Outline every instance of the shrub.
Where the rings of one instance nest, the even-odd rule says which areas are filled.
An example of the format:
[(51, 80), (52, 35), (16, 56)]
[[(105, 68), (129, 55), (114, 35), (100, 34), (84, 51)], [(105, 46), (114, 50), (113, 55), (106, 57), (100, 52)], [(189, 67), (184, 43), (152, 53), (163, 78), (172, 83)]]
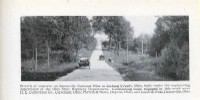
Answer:
[(180, 78), (178, 79), (185, 80), (189, 80), (189, 47), (188, 43), (184, 43), (184, 44), (181, 49), (180, 54), (178, 65), (177, 72), (177, 76)]
[(176, 43), (177, 42), (171, 42), (166, 50), (163, 51), (162, 59), (161, 62), (160, 67), (157, 67), (157, 72), (161, 75), (165, 77), (172, 78), (170, 79), (177, 80), (188, 80), (189, 78), (189, 48), (187, 44), (185, 44), (180, 50), (178, 47)]

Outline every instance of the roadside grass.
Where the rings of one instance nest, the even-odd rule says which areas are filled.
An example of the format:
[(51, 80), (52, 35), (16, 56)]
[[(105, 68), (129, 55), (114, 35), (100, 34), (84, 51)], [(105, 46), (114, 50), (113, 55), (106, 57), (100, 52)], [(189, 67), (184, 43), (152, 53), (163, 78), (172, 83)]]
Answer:
[[(57, 63), (55, 60), (51, 59), (49, 69), (45, 62), (38, 64), (38, 68), (36, 70), (35, 67), (34, 60), (30, 60), (22, 62), (21, 73), (21, 81), (53, 81), (57, 79), (62, 76), (66, 75), (71, 72), (78, 68), (78, 62), (71, 62)], [(90, 57), (93, 51), (91, 50), (81, 49), (78, 53), (78, 59), (80, 59), (82, 57)]]
[(57, 65), (56, 67), (52, 68), (48, 68), (38, 69), (26, 71), (22, 71), (21, 78), (22, 81), (53, 81), (60, 77), (64, 75), (66, 75), (76, 69), (76, 67), (75, 69), (76, 63), (64, 63), (66, 64)]
[[(106, 62), (110, 65), (116, 70), (120, 73), (125, 81), (166, 81), (167, 79), (156, 74), (157, 64), (159, 62), (160, 58), (156, 58), (148, 57), (144, 55), (138, 54), (132, 53), (134, 52), (129, 51), (128, 56), (129, 59), (127, 63), (126, 58), (126, 50), (122, 50), (118, 53), (120, 54), (118, 56), (116, 52), (115, 54), (114, 51), (108, 51), (104, 50), (103, 52), (106, 59)], [(114, 60), (114, 62), (109, 62), (108, 59), (109, 57), (113, 59), (111, 60)]]

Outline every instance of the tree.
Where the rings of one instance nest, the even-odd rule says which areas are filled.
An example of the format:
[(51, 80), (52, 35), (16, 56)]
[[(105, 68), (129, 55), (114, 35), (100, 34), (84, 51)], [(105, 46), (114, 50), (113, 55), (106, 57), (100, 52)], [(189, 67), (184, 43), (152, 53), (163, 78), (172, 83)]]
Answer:
[(150, 55), (154, 56), (155, 52), (158, 52), (162, 57), (161, 65), (163, 65), (160, 68), (159, 73), (165, 76), (167, 76), (174, 79), (179, 79), (184, 80), (189, 79), (189, 34), (189, 17), (187, 16), (163, 16), (165, 17), (160, 17), (156, 23), (156, 25), (155, 34), (151, 40), (150, 47)]
[[(95, 41), (92, 35), (91, 34), (91, 29), (89, 21), (87, 17), (85, 16), (32, 16), (28, 17), (22, 17), (21, 20), (21, 34), (22, 54), (22, 60), (30, 59), (34, 57), (33, 54), (36, 47), (43, 56), (47, 50), (48, 52), (48, 60), (49, 62), (49, 57), (51, 54), (51, 50), (55, 51), (62, 51), (64, 52), (63, 57), (64, 61), (68, 61), (71, 62), (72, 60), (76, 61), (78, 51), (82, 48), (91, 45), (91, 42)], [(94, 46), (96, 44), (92, 44)], [(42, 57), (45, 58), (47, 57)]]
[(121, 43), (122, 47), (125, 47), (126, 40), (127, 36), (128, 38), (132, 38), (133, 33), (133, 29), (130, 25), (130, 24), (124, 17), (120, 16), (94, 16), (93, 18), (94, 22), (93, 20), (94, 24), (93, 27), (97, 29), (95, 30), (102, 31), (102, 29), (105, 33), (106, 34), (108, 35), (109, 39), (109, 49), (111, 49), (111, 44), (114, 43), (115, 47), (119, 49), (119, 46)]
[(189, 30), (188, 25), (189, 23), (188, 16), (164, 16), (166, 17), (161, 17), (157, 19), (155, 33), (152, 38), (151, 40), (149, 53), (151, 56), (155, 56), (156, 51), (160, 56), (161, 54), (161, 50), (165, 47), (167, 47), (172, 40), (178, 43), (179, 49), (183, 44), (183, 42), (189, 42)]
[(144, 33), (142, 34), (136, 38), (132, 39), (134, 40), (130, 42), (130, 47), (128, 48), (136, 53), (142, 53), (142, 44), (143, 46), (143, 53), (146, 54), (147, 54), (147, 53), (149, 49), (149, 45), (151, 37), (150, 35)]
[(99, 31), (103, 31), (104, 29), (103, 25), (105, 24), (105, 16), (93, 16), (92, 19), (93, 25), (92, 26), (95, 32)]

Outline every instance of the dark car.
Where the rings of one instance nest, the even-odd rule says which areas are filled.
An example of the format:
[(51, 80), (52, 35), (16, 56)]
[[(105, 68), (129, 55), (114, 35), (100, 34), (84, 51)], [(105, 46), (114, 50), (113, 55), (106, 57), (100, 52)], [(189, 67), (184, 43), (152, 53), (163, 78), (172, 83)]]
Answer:
[(100, 55), (99, 58), (99, 60), (104, 60), (106, 58), (102, 55)]
[(90, 63), (89, 58), (83, 57), (85, 58), (81, 58), (79, 61), (79, 67), (85, 66), (89, 66), (90, 69)]

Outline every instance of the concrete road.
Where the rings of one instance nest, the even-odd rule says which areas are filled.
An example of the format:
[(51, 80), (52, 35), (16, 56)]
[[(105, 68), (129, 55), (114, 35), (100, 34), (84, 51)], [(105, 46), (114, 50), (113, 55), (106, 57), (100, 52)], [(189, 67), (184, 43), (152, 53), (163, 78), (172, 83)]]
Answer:
[(101, 46), (101, 42), (98, 40), (96, 49), (93, 52), (90, 58), (90, 64), (91, 62), (90, 69), (88, 68), (90, 67), (83, 67), (79, 69), (75, 70), (72, 72), (56, 80), (57, 81), (123, 81), (122, 76), (110, 66), (103, 60), (99, 60), (99, 56), (103, 54)]

